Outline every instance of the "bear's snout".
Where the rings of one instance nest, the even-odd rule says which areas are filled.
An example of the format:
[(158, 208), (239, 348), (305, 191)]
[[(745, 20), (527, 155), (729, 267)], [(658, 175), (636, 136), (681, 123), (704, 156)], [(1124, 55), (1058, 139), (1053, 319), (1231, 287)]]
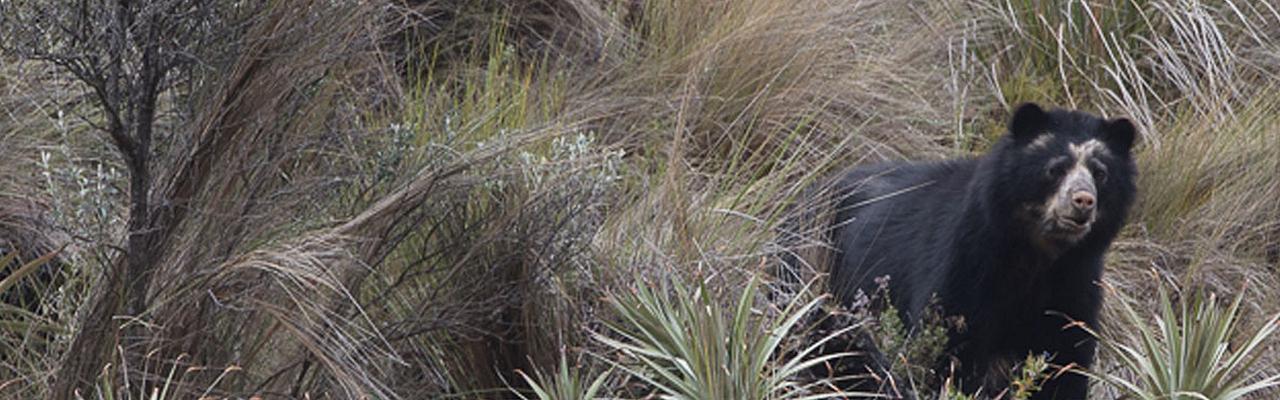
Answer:
[(1095, 212), (1098, 201), (1095, 182), (1089, 170), (1078, 164), (1062, 180), (1058, 189), (1051, 199), (1048, 205), (1048, 211), (1045, 216), (1050, 235), (1072, 242), (1077, 240), (1089, 231), (1092, 223), (1096, 218)]
[(1089, 224), (1092, 220), (1095, 202), (1095, 196), (1090, 191), (1081, 190), (1071, 194), (1071, 205), (1070, 209), (1063, 217), (1074, 223), (1082, 226)]
[(1072, 202), (1077, 211), (1092, 211), (1095, 200), (1093, 194), (1086, 191), (1078, 191), (1072, 195)]

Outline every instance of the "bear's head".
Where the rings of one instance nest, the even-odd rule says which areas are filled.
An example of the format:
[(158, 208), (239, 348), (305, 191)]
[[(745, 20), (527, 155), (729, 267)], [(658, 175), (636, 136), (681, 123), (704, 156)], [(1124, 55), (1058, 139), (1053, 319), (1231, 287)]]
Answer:
[(1023, 235), (1045, 250), (1061, 251), (1091, 237), (1102, 237), (1108, 242), (1122, 226), (1135, 192), (1134, 181), (1136, 170), (1131, 154), (1136, 134), (1135, 126), (1125, 118), (1105, 119), (1084, 112), (1060, 110), (1046, 111), (1037, 105), (1028, 103), (1017, 108), (1009, 124), (1009, 132), (996, 146), (991, 155), (996, 158), (997, 177), (993, 183), (993, 199), (1002, 210), (1013, 210), (1013, 219)]

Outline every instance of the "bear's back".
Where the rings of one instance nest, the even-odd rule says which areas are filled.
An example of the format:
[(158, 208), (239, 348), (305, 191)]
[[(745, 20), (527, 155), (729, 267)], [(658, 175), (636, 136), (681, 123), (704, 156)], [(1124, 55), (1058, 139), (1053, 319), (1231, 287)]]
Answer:
[(955, 239), (953, 226), (958, 223), (968, 188), (977, 167), (976, 159), (960, 159), (937, 162), (887, 163), (858, 168), (844, 174), (836, 185), (837, 204), (832, 232), (833, 244), (837, 250), (831, 272), (832, 291), (846, 302), (851, 302), (860, 290), (869, 295), (877, 290), (877, 278), (889, 276), (889, 291), (894, 294), (895, 306), (909, 316), (915, 316), (929, 301), (930, 293), (936, 293), (944, 275), (950, 245)]

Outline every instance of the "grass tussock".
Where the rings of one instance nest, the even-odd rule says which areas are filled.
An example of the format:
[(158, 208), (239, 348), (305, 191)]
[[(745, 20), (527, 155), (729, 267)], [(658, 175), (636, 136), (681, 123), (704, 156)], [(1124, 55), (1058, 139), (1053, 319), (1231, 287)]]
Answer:
[(1143, 153), (1141, 161), (1146, 168), (1141, 179), (1144, 186), (1151, 188), (1144, 192), (1144, 203), (1139, 207), (1140, 218), (1152, 222), (1147, 226), (1153, 235), (1174, 240), (1196, 240), (1216, 242), (1233, 254), (1260, 259), (1274, 258), (1277, 225), (1280, 221), (1280, 205), (1269, 200), (1280, 194), (1280, 185), (1271, 173), (1280, 167), (1280, 133), (1273, 132), (1275, 101), (1262, 93), (1258, 97), (1240, 106), (1227, 121), (1218, 121), (1190, 118), (1193, 122), (1178, 124), (1163, 132), (1167, 143)]
[[(160, 97), (153, 198), (163, 227), (147, 310), (118, 320), (146, 337), (113, 351), (114, 365), (81, 392), (94, 398), (220, 396), (368, 398), (568, 398), (674, 396), (697, 398), (818, 398), (838, 395), (833, 382), (798, 372), (831, 360), (800, 339), (816, 303), (776, 282), (756, 282), (781, 256), (799, 253), (810, 265), (791, 281), (823, 283), (822, 179), (846, 166), (882, 160), (933, 159), (980, 151), (1003, 131), (1006, 108), (1031, 100), (1131, 117), (1140, 125), (1140, 203), (1109, 260), (1106, 282), (1140, 300), (1108, 303), (1104, 333), (1118, 342), (1146, 337), (1132, 314), (1163, 314), (1149, 270), (1182, 288), (1200, 288), (1224, 298), (1249, 285), (1229, 314), (1235, 327), (1266, 327), (1277, 303), (1280, 227), (1280, 131), (1275, 130), (1277, 6), (1259, 2), (1155, 0), (1113, 2), (948, 0), (939, 2), (719, 1), (408, 1), (387, 5), (342, 4), (270, 5), (219, 21), (229, 33)], [(95, 127), (102, 119), (85, 86), (53, 65), (5, 59), (0, 72), (0, 250), (28, 261), (58, 249), (58, 284), (41, 292), (38, 312), (3, 307), (17, 322), (0, 325), (0, 394), (18, 397), (44, 397), (95, 286), (120, 253), (129, 199), (121, 161)], [(1259, 334), (1252, 369), (1274, 375), (1280, 359), (1260, 351), (1278, 338)], [(1012, 387), (997, 395), (1023, 399), (1036, 389), (1034, 361)], [(1157, 334), (1131, 356), (1154, 356), (1175, 342)], [(1127, 358), (1115, 352), (1101, 358), (1099, 377), (1122, 369)], [(913, 391), (961, 398), (943, 384)], [(1205, 339), (1208, 345), (1240, 344), (1227, 335)]]

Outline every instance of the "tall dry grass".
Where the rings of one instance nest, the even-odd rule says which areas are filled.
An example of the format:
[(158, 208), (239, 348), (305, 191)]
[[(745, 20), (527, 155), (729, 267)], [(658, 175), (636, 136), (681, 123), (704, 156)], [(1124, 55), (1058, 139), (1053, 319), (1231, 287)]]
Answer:
[[(4, 354), (4, 363), (0, 365), (0, 386), (12, 386), (14, 378), (25, 372), (46, 370), (55, 366), (58, 348), (54, 334), (64, 328), (57, 320), (62, 301), (75, 301), (71, 296), (46, 296), (62, 286), (75, 287), (82, 283), (68, 280), (60, 260), (56, 258), (40, 263), (42, 257), (56, 257), (61, 246), (68, 241), (68, 235), (56, 228), (55, 204), (50, 193), (41, 189), (46, 178), (37, 174), (42, 149), (47, 143), (40, 138), (23, 134), (28, 130), (52, 128), (27, 117), (32, 113), (57, 107), (48, 95), (30, 90), (38, 83), (0, 77), (0, 109), (6, 110), (0, 118), (0, 163), (0, 169), (0, 319), (7, 325), (0, 333), (0, 354)], [(26, 76), (42, 69), (40, 65), (24, 65), (2, 58), (0, 68), (4, 77)]]

